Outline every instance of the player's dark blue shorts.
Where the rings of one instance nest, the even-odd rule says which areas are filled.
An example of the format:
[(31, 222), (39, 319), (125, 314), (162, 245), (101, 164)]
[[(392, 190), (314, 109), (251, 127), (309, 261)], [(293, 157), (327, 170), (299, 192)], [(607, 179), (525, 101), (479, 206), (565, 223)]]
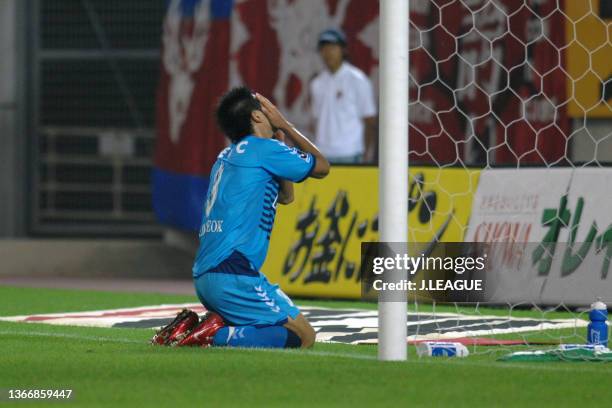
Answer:
[(289, 317), (295, 319), (300, 312), (287, 295), (282, 292), (278, 285), (271, 284), (263, 274), (254, 268), (246, 258), (238, 252), (234, 252), (231, 256), (214, 268), (207, 271), (194, 280), (197, 295), (204, 306), (208, 309), (221, 315), (230, 325), (241, 326), (259, 326), (282, 325), (286, 323)]

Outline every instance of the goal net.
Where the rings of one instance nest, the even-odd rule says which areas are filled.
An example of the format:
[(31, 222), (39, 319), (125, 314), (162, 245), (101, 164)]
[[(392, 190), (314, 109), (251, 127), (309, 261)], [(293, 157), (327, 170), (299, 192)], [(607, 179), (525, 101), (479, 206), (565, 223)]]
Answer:
[[(586, 343), (589, 305), (599, 298), (612, 305), (612, 274), (609, 269), (612, 252), (612, 73), (612, 3), (604, 1), (522, 0), (413, 0), (410, 4), (410, 167), (429, 164), (438, 170), (431, 173), (411, 171), (409, 210), (419, 214), (410, 217), (410, 241), (419, 243), (423, 230), (443, 241), (463, 241), (472, 253), (487, 254), (486, 290), (470, 304), (411, 301), (410, 311), (420, 312), (409, 325), (409, 339), (446, 339), (473, 336), (469, 344), (493, 341), (539, 344), (556, 343)], [(501, 348), (474, 347), (475, 352), (493, 352)], [(455, 185), (466, 186), (460, 192)]]

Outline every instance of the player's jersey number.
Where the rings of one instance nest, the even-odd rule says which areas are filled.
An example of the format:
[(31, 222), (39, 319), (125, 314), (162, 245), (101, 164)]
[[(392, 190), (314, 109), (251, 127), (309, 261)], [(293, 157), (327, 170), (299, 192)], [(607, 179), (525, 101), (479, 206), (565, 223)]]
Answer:
[(213, 178), (213, 185), (211, 186), (210, 193), (206, 202), (205, 214), (207, 218), (208, 218), (212, 209), (217, 198), (219, 186), (222, 176), (224, 169), (224, 163), (221, 163)]

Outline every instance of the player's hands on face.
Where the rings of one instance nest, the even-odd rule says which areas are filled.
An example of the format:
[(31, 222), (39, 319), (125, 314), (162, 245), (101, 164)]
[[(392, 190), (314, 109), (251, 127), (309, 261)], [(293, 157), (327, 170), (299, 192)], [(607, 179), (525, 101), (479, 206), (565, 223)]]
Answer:
[(287, 127), (288, 123), (282, 114), (275, 105), (270, 102), (267, 98), (257, 93), (256, 92), (256, 97), (262, 106), (262, 110), (274, 128), (282, 129)]

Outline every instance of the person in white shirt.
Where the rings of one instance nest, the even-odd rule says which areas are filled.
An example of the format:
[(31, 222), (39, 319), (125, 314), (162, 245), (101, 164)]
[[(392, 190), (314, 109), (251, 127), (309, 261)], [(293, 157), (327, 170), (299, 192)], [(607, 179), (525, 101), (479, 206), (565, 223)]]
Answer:
[(315, 139), (318, 147), (331, 163), (374, 163), (376, 148), (376, 117), (377, 111), (371, 82), (365, 74), (346, 60), (346, 38), (341, 31), (334, 29), (327, 29), (320, 34), (318, 40), (318, 50), (326, 68), (311, 81), (310, 90), (312, 115), (315, 121)]

